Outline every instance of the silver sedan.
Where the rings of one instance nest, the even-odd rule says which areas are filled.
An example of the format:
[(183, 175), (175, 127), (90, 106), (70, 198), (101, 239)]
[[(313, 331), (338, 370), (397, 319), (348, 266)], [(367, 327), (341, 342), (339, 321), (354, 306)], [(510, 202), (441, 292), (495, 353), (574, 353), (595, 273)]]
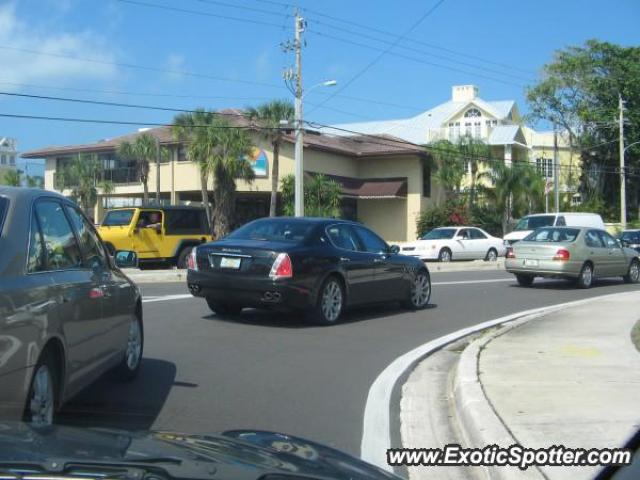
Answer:
[(523, 286), (531, 286), (535, 277), (567, 278), (575, 280), (577, 288), (590, 288), (594, 278), (622, 276), (627, 283), (637, 283), (640, 279), (640, 258), (635, 250), (624, 247), (606, 231), (598, 229), (574, 227), (543, 227), (534, 231), (522, 241), (515, 244), (507, 250), (505, 265), (507, 271), (514, 274), (519, 284)]

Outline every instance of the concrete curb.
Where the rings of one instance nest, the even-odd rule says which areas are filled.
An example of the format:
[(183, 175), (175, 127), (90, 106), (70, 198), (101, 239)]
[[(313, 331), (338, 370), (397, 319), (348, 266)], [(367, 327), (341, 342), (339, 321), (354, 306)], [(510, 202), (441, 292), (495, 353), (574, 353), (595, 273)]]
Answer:
[[(490, 262), (482, 260), (453, 262), (447, 263), (428, 262), (427, 267), (431, 273), (463, 272), (464, 271), (504, 271), (504, 260), (499, 259), (498, 261)], [(185, 282), (187, 270), (172, 269), (170, 270), (157, 270), (141, 271), (137, 269), (123, 269), (123, 272), (133, 281), (137, 283), (152, 283), (175, 282)]]
[[(454, 376), (452, 393), (454, 405), (454, 413), (458, 428), (467, 446), (480, 448), (495, 444), (505, 447), (518, 443), (511, 433), (494, 410), (486, 396), (479, 378), (479, 357), (484, 347), (494, 339), (527, 322), (544, 316), (550, 312), (540, 312), (514, 321), (492, 333), (487, 334), (471, 342), (462, 352)], [(524, 471), (516, 467), (483, 467), (490, 478), (502, 480), (531, 479), (541, 480), (545, 478), (541, 471), (535, 467), (531, 467)]]

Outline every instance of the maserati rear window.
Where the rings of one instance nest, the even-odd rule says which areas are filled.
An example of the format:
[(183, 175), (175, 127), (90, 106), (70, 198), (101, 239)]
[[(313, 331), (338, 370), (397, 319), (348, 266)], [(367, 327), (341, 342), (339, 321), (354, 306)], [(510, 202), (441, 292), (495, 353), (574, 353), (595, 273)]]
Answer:
[(574, 242), (580, 231), (579, 229), (561, 228), (540, 228), (530, 234), (524, 238), (525, 241), (540, 242)]

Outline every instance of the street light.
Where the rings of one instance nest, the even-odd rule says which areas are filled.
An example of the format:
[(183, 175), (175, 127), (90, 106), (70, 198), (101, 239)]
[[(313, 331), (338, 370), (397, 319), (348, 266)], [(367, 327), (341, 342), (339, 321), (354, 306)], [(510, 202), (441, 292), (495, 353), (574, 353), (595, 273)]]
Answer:
[(331, 87), (337, 85), (337, 80), (328, 80), (317, 84), (311, 87), (307, 91), (303, 93), (302, 86), (302, 82), (300, 77), (297, 78), (297, 87), (295, 93), (295, 126), (296, 130), (295, 135), (295, 167), (294, 171), (295, 175), (295, 188), (294, 213), (296, 217), (304, 216), (303, 181), (304, 172), (303, 167), (303, 100), (306, 95), (315, 89), (321, 87)]

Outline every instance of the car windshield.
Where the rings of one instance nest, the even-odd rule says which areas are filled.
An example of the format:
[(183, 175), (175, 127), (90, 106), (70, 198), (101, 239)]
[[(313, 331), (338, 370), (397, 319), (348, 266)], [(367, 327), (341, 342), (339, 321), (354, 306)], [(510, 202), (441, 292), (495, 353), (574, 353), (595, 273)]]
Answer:
[(111, 211), (107, 213), (102, 223), (102, 226), (124, 226), (129, 225), (134, 214), (134, 210), (121, 210)]
[(621, 240), (627, 242), (631, 244), (636, 244), (640, 243), (640, 232), (636, 231), (624, 231), (621, 236)]
[(580, 232), (580, 229), (562, 228), (541, 228), (536, 230), (523, 239), (524, 241), (535, 242), (550, 242), (554, 243), (563, 242), (574, 242)]
[(528, 216), (521, 219), (518, 222), (514, 230), (515, 231), (521, 231), (534, 230), (541, 227), (552, 226), (555, 220), (555, 216), (551, 215), (537, 215), (535, 216)]
[(314, 223), (295, 220), (290, 221), (274, 220), (260, 220), (248, 224), (238, 229), (226, 237), (228, 239), (239, 239), (269, 241), (300, 242), (304, 241), (314, 227)]
[(435, 240), (452, 239), (454, 236), (457, 229), (451, 228), (440, 228), (432, 230), (422, 237), (420, 238), (423, 240)]

